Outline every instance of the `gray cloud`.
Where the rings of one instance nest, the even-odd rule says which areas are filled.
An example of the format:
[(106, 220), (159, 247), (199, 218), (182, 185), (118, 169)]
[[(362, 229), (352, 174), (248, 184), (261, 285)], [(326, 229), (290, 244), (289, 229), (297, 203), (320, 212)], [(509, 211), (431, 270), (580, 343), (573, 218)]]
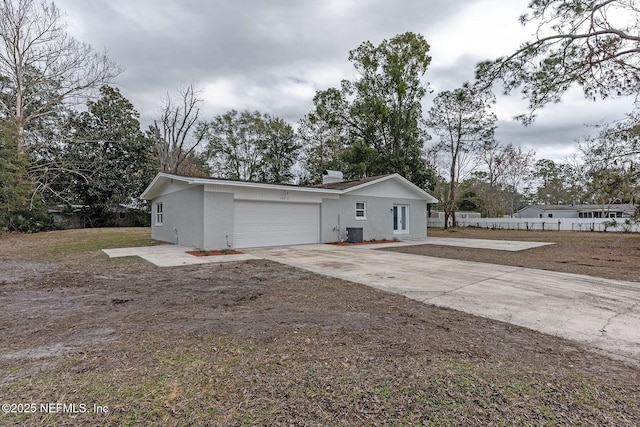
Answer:
[[(203, 111), (206, 119), (231, 109), (257, 109), (295, 122), (310, 110), (315, 91), (338, 85), (341, 79), (356, 77), (347, 57), (349, 51), (368, 39), (373, 44), (410, 30), (423, 34), (432, 46), (432, 65), (425, 78), (435, 90), (454, 89), (472, 78), (474, 66), (478, 61), (504, 54), (522, 42), (526, 32), (522, 32), (517, 21), (518, 14), (525, 11), (528, 0), (514, 0), (506, 4), (501, 0), (405, 0), (394, 2), (386, 0), (243, 0), (239, 1), (207, 0), (59, 0), (55, 3), (66, 13), (72, 34), (99, 49), (106, 49), (112, 59), (125, 68), (117, 83), (123, 93), (139, 110), (146, 124), (157, 114), (165, 94), (177, 91), (184, 85), (195, 81), (203, 90)], [(516, 97), (500, 98), (496, 110), (501, 120), (498, 134), (501, 140), (536, 148), (539, 156), (554, 152), (559, 143), (570, 144), (584, 127), (585, 120), (598, 117), (597, 108), (578, 99), (543, 112), (535, 125), (527, 129), (509, 119), (524, 107)], [(631, 109), (615, 103), (617, 112)], [(427, 98), (424, 111), (430, 106)]]

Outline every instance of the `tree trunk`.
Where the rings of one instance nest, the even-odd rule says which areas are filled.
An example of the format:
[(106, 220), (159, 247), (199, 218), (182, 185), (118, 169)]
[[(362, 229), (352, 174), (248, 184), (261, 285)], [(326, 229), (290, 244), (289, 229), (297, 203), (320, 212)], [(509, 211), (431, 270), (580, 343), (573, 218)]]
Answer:
[(25, 146), (26, 146), (24, 130), (24, 124), (22, 119), (16, 116), (15, 118), (16, 134), (16, 140), (17, 154), (20, 156), (25, 154)]
[(445, 204), (445, 223), (448, 228), (448, 220), (451, 216), (453, 220), (452, 227), (455, 227), (455, 215), (456, 189), (456, 182), (457, 178), (456, 176), (457, 156), (458, 150), (456, 149), (453, 153), (451, 166), (450, 171), (450, 176), (449, 191), (446, 203)]

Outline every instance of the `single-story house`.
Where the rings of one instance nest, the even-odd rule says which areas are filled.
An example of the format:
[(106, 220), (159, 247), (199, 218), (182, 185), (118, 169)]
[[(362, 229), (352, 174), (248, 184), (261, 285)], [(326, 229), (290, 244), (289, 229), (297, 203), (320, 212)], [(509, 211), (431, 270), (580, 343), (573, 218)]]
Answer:
[(344, 181), (340, 172), (325, 171), (322, 185), (306, 186), (239, 181), (211, 178), (198, 178), (159, 173), (140, 197), (151, 202), (152, 239), (209, 250), (214, 249), (257, 247), (334, 242), (346, 239), (348, 227), (356, 234), (361, 233), (363, 239), (410, 239), (426, 237), (426, 203), (436, 203), (436, 199), (398, 174), (392, 174)]
[(570, 205), (531, 205), (520, 210), (513, 215), (517, 218), (626, 218), (633, 217), (636, 212), (635, 206), (632, 204), (584, 205), (572, 204)]
[[(48, 207), (48, 213), (52, 218), (55, 225), (64, 229), (77, 229), (84, 228), (88, 226), (96, 226), (96, 224), (87, 224), (86, 211), (90, 207), (82, 205), (57, 205)], [(133, 227), (148, 226), (148, 221), (149, 217), (146, 209), (120, 204), (110, 209), (113, 215), (113, 220), (108, 222), (107, 226), (124, 227)]]
[[(455, 214), (457, 219), (482, 218), (480, 217), (483, 215), (479, 212), (471, 211), (456, 211)], [(432, 210), (428, 218), (435, 219), (445, 219), (445, 212), (443, 211)]]

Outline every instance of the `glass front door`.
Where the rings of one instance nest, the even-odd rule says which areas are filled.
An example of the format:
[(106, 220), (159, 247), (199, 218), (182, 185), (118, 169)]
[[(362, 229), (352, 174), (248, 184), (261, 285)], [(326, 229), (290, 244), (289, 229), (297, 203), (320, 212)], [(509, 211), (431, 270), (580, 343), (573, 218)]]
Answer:
[(394, 234), (408, 234), (408, 205), (393, 205), (393, 226)]

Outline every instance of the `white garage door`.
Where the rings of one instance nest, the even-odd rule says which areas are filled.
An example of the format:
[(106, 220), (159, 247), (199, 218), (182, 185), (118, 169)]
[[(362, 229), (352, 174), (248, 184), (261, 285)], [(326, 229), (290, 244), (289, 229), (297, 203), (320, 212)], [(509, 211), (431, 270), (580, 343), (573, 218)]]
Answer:
[(319, 239), (320, 217), (320, 204), (296, 203), (260, 202), (252, 201), (234, 201), (234, 216), (233, 237), (234, 247), (238, 248), (318, 243)]

